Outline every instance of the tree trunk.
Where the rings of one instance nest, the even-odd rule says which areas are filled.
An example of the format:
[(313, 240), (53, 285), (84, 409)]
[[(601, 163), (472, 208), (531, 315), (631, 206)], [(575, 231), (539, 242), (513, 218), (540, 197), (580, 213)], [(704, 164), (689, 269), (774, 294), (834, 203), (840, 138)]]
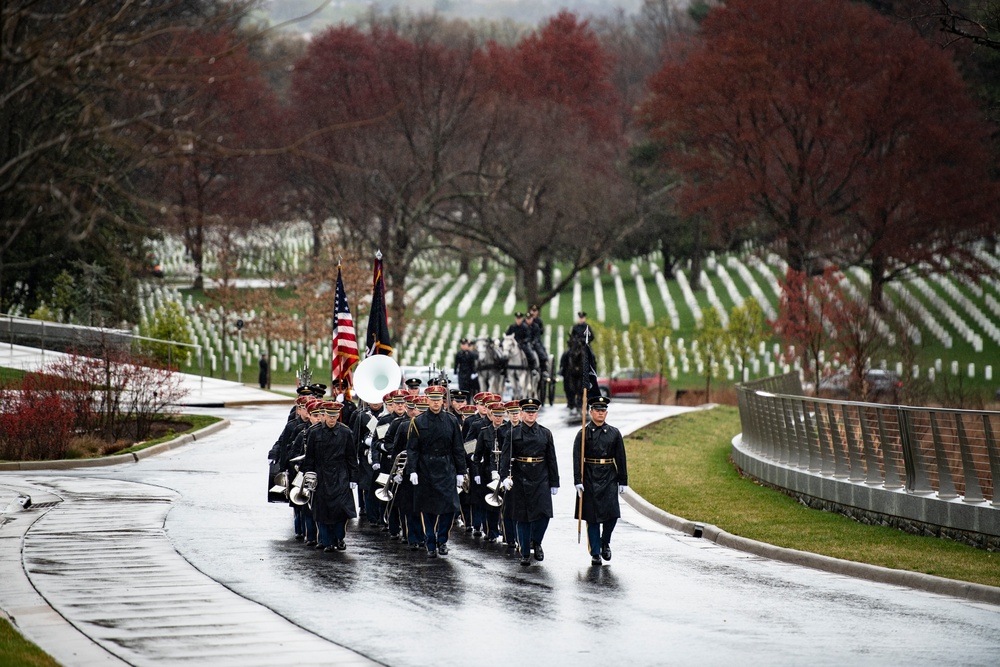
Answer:
[(311, 220), (310, 223), (312, 234), (312, 241), (311, 256), (312, 263), (314, 266), (319, 257), (322, 245), (322, 233), (323, 225), (321, 221)]
[(523, 283), (524, 291), (524, 299), (527, 304), (533, 304), (538, 302), (539, 298), (538, 270), (540, 263), (539, 254), (535, 254), (525, 259), (525, 261), (519, 265)]
[[(548, 294), (552, 292), (553, 286), (553, 261), (551, 258), (547, 258), (542, 267), (543, 278), (542, 289)], [(536, 303), (536, 301), (532, 301), (532, 303)]]
[(460, 260), (459, 275), (465, 274), (470, 276), (471, 261), (467, 253), (462, 253), (460, 256)]
[(879, 259), (873, 259), (870, 270), (870, 283), (871, 283), (869, 304), (875, 311), (881, 315), (885, 314), (884, 288), (886, 281), (884, 275), (884, 263)]

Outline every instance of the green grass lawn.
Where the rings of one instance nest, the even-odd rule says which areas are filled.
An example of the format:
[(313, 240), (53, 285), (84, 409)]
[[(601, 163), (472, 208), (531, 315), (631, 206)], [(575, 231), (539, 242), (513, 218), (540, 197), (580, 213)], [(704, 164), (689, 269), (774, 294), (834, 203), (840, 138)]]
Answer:
[(20, 382), (24, 376), (24, 371), (17, 369), (15, 369), (0, 367), (0, 383), (15, 382)]
[(22, 637), (6, 619), (0, 618), (0, 667), (58, 667), (58, 663), (34, 644)]
[(170, 417), (174, 419), (191, 423), (191, 428), (185, 431), (165, 435), (159, 438), (142, 442), (125, 449), (115, 452), (115, 454), (125, 454), (140, 451), (154, 445), (172, 440), (183, 434), (199, 430), (222, 420), (221, 418), (208, 415), (189, 415), (179, 414)]
[(742, 431), (737, 408), (724, 405), (710, 410), (690, 413), (658, 422), (627, 437), (630, 485), (650, 503), (684, 519), (712, 524), (727, 532), (775, 545), (848, 560), (1000, 587), (1000, 555), (944, 539), (916, 536), (886, 527), (865, 525), (837, 514), (810, 509), (788, 496), (741, 477), (729, 459), (732, 436)]

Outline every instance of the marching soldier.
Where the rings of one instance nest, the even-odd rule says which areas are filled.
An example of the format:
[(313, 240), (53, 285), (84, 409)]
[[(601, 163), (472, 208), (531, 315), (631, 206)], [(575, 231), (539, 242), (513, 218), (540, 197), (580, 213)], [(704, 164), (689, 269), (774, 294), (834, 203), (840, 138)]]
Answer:
[(513, 499), (513, 518), (515, 522), (522, 566), (529, 566), (532, 550), (535, 560), (541, 561), (545, 558), (541, 545), (550, 519), (553, 515), (552, 496), (557, 494), (559, 487), (558, 469), (554, 444), (551, 431), (536, 422), (540, 401), (534, 397), (520, 400), (521, 413), (521, 424), (512, 429), (510, 442), (505, 444), (501, 457), (501, 470), (511, 471), (503, 483), (507, 491), (507, 496)]
[(476, 369), (476, 362), (478, 358), (478, 354), (473, 348), (472, 342), (463, 338), (460, 342), (460, 350), (455, 354), (454, 363), (454, 372), (458, 379), (458, 384), (459, 390), (470, 393), (479, 385), (475, 379)]
[[(503, 539), (506, 546), (506, 556), (513, 556), (517, 545), (517, 537), (516, 524), (513, 518), (513, 498), (508, 495), (504, 499), (501, 511), (501, 521), (500, 526)], [(521, 409), (519, 401), (513, 400), (504, 404), (508, 421), (504, 422), (497, 430), (498, 441), (501, 449), (510, 442), (512, 431), (520, 423)], [(510, 476), (510, 468), (503, 469), (497, 469), (501, 476)], [(497, 464), (498, 468), (500, 464), (498, 459)]]
[[(405, 450), (405, 439), (409, 423), (418, 413), (414, 403), (419, 396), (412, 395), (404, 390), (397, 390), (393, 396), (394, 416), (379, 446), (382, 453), (381, 470), (389, 475), (394, 474), (394, 463), (399, 452)], [(410, 503), (402, 501), (407, 490), (397, 485), (397, 497), (386, 506), (382, 506), (387, 526), (382, 529), (389, 532), (389, 539), (394, 540), (401, 538), (406, 529), (405, 514)]]
[(459, 510), (458, 487), (462, 484), (467, 468), (461, 432), (457, 419), (443, 410), (444, 386), (429, 386), (425, 392), (429, 403), (429, 411), (418, 416), (410, 425), (407, 438), (407, 459), (406, 470), (415, 490), (415, 509), (420, 510), (426, 538), (428, 557), (434, 557), (448, 553), (447, 542), (454, 515)]
[(471, 492), (473, 522), (477, 529), (474, 538), (480, 530), (489, 542), (495, 542), (500, 536), (500, 528), (499, 524), (500, 512), (485, 501), (486, 494), (490, 492), (487, 486), (489, 481), (498, 480), (500, 476), (497, 470), (498, 461), (494, 453), (499, 451), (497, 430), (504, 422), (506, 411), (504, 404), (495, 401), (489, 405), (490, 415), (490, 422), (479, 430), (470, 471), (472, 477)]
[[(413, 486), (405, 470), (396, 474), (394, 481), (397, 485), (397, 496), (391, 503), (391, 513), (395, 513), (402, 528), (410, 550), (417, 550), (425, 547), (426, 539), (420, 512), (415, 509), (414, 502), (415, 495)], [(406, 419), (402, 421), (394, 436), (394, 457), (407, 450), (407, 438), (413, 419), (429, 410), (429, 399), (425, 396), (407, 396)]]
[[(359, 457), (358, 501), (359, 511), (364, 512), (369, 524), (373, 526), (378, 525), (380, 518), (380, 503), (374, 496), (376, 471), (381, 469), (381, 455), (378, 448), (380, 439), (379, 426), (388, 425), (395, 416), (385, 403), (386, 399), (391, 401), (391, 393), (385, 396), (381, 402), (369, 404), (367, 408), (357, 411), (352, 429)], [(388, 427), (381, 429), (383, 436)]]
[[(268, 457), (270, 461), (277, 463), (279, 471), (284, 471), (288, 477), (289, 482), (294, 478), (296, 470), (294, 464), (290, 462), (292, 448), (297, 436), (311, 424), (307, 407), (309, 399), (306, 395), (300, 395), (295, 401), (293, 417), (285, 424), (281, 434), (269, 452)], [(293, 515), (294, 535), (296, 540), (304, 540), (305, 530), (304, 524), (295, 504), (289, 501), (289, 505), (293, 508)]]
[(327, 552), (346, 549), (346, 523), (357, 515), (352, 491), (357, 488), (358, 460), (353, 435), (347, 427), (338, 422), (343, 405), (334, 401), (327, 401), (322, 404), (324, 419), (323, 425), (309, 431), (302, 468), (315, 474), (316, 481), (312, 496), (313, 518), (318, 526), (319, 544)]
[[(579, 497), (574, 518), (585, 520), (587, 527), (588, 543), (593, 565), (601, 565), (601, 559), (611, 560), (610, 540), (612, 532), (620, 515), (619, 494), (623, 493), (628, 483), (626, 455), (622, 437), (618, 429), (605, 422), (610, 398), (598, 396), (589, 401), (590, 423), (577, 434), (574, 444), (574, 483)], [(583, 444), (582, 479), (581, 474), (581, 440)]]
[[(302, 466), (308, 435), (313, 429), (320, 428), (320, 423), (324, 420), (323, 401), (314, 397), (306, 400), (307, 425), (297, 434), (288, 451), (289, 467), (289, 475), (294, 479), (295, 474), (306, 469)], [(311, 512), (307, 506), (294, 505), (296, 534), (301, 530), (306, 546), (315, 547), (318, 543), (317, 528)]]
[(415, 377), (413, 378), (409, 378), (405, 380), (406, 390), (410, 395), (414, 396), (418, 395), (420, 391), (420, 387), (422, 383), (421, 379)]

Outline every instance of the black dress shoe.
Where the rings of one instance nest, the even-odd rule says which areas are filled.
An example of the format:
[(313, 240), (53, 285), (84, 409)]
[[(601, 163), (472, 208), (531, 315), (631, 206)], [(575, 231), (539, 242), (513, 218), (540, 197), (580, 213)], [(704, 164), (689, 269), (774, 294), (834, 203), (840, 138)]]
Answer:
[(535, 560), (540, 561), (544, 561), (544, 552), (539, 542), (533, 545), (534, 552), (534, 556)]
[(612, 553), (609, 544), (603, 544), (601, 551), (601, 557), (606, 561), (611, 561)]
[(335, 547), (331, 545), (323, 548), (323, 552), (325, 553), (329, 553), (335, 551)]
[(598, 555), (593, 555), (591, 561), (592, 565), (601, 565), (601, 557)]
[(294, 539), (300, 541), (304, 539), (304, 535), (302, 534), (295, 534)]
[(473, 537), (480, 537), (482, 536), (482, 532), (480, 530), (476, 529), (474, 529), (472, 533)]
[(409, 549), (415, 551), (419, 549), (420, 547), (420, 545), (415, 543), (409, 545)]
[(514, 545), (507, 545), (506, 547), (505, 554), (508, 558), (509, 557), (513, 556), (515, 552), (515, 548)]
[(346, 544), (345, 540), (339, 540), (336, 545), (336, 549), (337, 549), (341, 551), (346, 550)]
[(446, 544), (442, 544), (438, 546), (438, 551), (440, 555), (445, 555), (447, 554), (449, 550)]
[(305, 546), (309, 546), (313, 547), (317, 546), (317, 541), (315, 540), (309, 540), (305, 542)]
[(429, 550), (427, 553), (427, 557), (430, 558), (436, 558), (437, 556), (437, 551), (435, 550)]
[(520, 560), (520, 565), (523, 566), (529, 566), (530, 564), (530, 559), (528, 555), (526, 555), (522, 554)]

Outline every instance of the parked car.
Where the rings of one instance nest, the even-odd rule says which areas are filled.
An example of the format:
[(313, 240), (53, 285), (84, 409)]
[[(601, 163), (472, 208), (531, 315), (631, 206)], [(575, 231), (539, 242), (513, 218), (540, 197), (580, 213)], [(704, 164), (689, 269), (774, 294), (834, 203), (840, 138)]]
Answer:
[[(865, 372), (863, 400), (897, 403), (903, 386), (902, 380), (898, 374), (892, 371), (880, 369), (871, 369)], [(823, 397), (848, 399), (850, 392), (850, 369), (842, 368), (831, 375), (820, 380), (818, 395)]]
[(641, 371), (636, 368), (623, 368), (613, 372), (609, 378), (598, 378), (598, 384), (602, 394), (609, 397), (624, 396), (638, 396), (647, 391), (654, 390), (661, 386), (665, 391), (668, 385), (667, 380), (657, 373), (650, 370)]

